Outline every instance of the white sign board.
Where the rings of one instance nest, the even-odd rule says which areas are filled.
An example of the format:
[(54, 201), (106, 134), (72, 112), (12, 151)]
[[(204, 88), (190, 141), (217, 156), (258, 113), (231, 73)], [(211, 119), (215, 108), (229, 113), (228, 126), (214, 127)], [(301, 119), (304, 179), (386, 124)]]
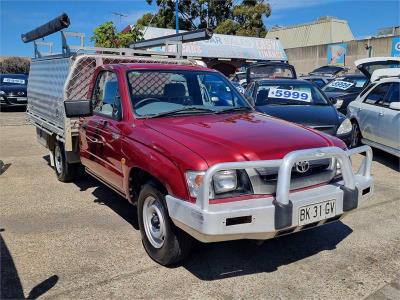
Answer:
[(312, 98), (312, 96), (310, 92), (291, 90), (282, 89), (276, 88), (270, 88), (268, 94), (268, 98), (276, 98), (294, 100), (298, 101), (311, 102)]

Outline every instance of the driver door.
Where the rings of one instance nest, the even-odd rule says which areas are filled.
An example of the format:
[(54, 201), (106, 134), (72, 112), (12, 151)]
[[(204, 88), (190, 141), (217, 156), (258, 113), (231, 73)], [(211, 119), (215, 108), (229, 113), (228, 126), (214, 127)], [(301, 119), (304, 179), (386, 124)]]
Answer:
[(118, 190), (123, 191), (123, 177), (121, 160), (122, 156), (121, 147), (122, 143), (121, 139), (122, 135), (122, 131), (120, 128), (122, 117), (122, 111), (118, 83), (116, 74), (110, 71), (104, 71), (98, 74), (92, 99), (94, 104), (94, 116), (89, 119), (87, 123), (82, 126), (86, 131), (85, 140), (87, 155), (87, 161), (85, 165), (88, 167), (89, 171)]

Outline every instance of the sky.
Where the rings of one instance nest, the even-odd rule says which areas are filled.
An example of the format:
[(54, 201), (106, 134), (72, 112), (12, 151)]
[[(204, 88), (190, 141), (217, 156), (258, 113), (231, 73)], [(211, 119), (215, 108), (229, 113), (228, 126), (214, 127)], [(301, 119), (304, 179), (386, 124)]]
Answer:
[[(145, 0), (50, 0), (46, 1), (38, 0), (0, 0), (0, 56), (9, 56), (13, 55), (24, 56), (32, 56), (33, 50), (33, 44), (25, 44), (20, 40), (20, 35), (50, 20), (64, 12), (70, 16), (71, 24), (67, 31), (84, 32), (86, 37), (86, 44), (90, 45), (89, 37), (96, 26), (108, 21), (114, 21), (118, 29), (122, 29), (128, 24), (134, 24), (145, 12), (156, 12), (156, 4), (148, 5)], [(340, 19), (347, 20), (355, 37), (360, 38), (375, 35), (379, 28), (394, 26), (400, 26), (400, 0), (269, 0), (272, 10), (271, 16), (263, 21), (268, 28), (277, 25), (288, 26), (313, 21), (322, 16), (334, 16)], [(49, 37), (45, 39), (59, 44), (59, 35), (55, 34)], [(127, 17), (118, 17), (112, 13), (123, 13)]]

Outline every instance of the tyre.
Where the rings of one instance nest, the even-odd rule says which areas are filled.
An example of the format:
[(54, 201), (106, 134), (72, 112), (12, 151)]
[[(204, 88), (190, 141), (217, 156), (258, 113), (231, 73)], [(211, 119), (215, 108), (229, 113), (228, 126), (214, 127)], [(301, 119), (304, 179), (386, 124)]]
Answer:
[(59, 142), (57, 142), (54, 149), (53, 156), (54, 160), (53, 162), (56, 175), (59, 181), (64, 182), (69, 182), (73, 180), (77, 177), (79, 169), (79, 163), (72, 164), (68, 163), (67, 163), (65, 155), (64, 147), (63, 143)]
[(186, 258), (190, 252), (193, 239), (187, 234), (175, 226), (169, 217), (164, 194), (155, 182), (150, 181), (143, 186), (140, 193), (137, 204), (139, 225), (143, 244), (146, 251), (151, 258), (158, 263), (165, 266), (174, 264)]
[(353, 148), (359, 146), (361, 143), (361, 132), (358, 123), (355, 121), (353, 121), (352, 126), (352, 132), (351, 137), (350, 148)]

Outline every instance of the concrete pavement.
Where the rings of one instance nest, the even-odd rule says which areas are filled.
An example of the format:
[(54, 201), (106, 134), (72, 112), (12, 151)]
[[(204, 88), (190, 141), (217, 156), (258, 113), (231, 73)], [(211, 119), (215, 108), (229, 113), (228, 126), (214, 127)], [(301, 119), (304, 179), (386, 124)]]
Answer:
[(373, 173), (376, 181), (374, 197), (360, 209), (348, 215), (343, 221), (265, 242), (259, 246), (251, 241), (239, 241), (211, 244), (197, 244), (190, 258), (181, 265), (171, 268), (162, 267), (151, 260), (143, 249), (138, 228), (135, 208), (99, 182), (86, 176), (74, 183), (65, 184), (58, 181), (48, 163), (48, 153), (36, 142), (34, 127), (27, 125), (23, 112), (0, 112), (0, 158), (6, 167), (0, 176), (1, 206), (0, 213), (1, 257), (1, 298), (23, 298), (40, 296), (47, 299), (60, 298), (126, 299), (147, 298), (203, 298), (224, 299), (228, 298), (329, 299), (383, 299), (400, 299), (400, 292), (396, 288), (400, 274), (400, 180), (398, 159), (379, 151), (374, 151)]

